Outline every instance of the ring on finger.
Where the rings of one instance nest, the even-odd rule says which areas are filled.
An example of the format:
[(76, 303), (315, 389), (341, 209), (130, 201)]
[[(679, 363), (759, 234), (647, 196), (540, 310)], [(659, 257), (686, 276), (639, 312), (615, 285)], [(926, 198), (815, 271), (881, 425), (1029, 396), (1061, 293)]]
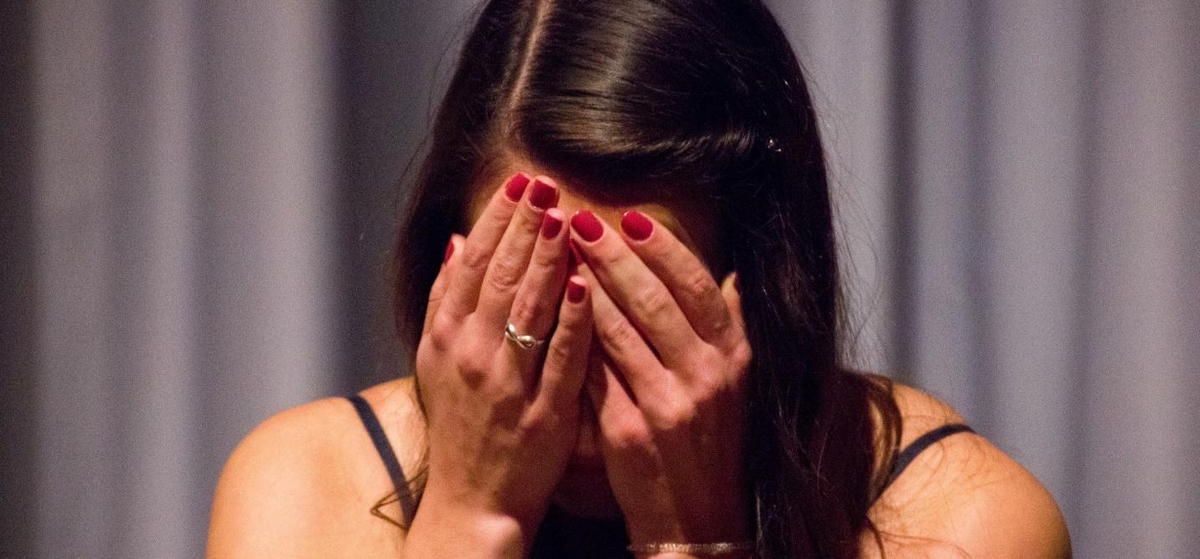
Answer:
[(514, 324), (510, 320), (506, 325), (504, 333), (506, 339), (512, 342), (522, 349), (527, 350), (533, 349), (545, 343), (546, 339), (538, 339), (531, 335), (518, 333)]

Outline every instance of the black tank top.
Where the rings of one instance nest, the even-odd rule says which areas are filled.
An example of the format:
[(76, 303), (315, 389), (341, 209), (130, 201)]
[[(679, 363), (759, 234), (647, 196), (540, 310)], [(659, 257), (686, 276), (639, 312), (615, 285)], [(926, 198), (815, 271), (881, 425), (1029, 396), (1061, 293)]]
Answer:
[[(551, 505), (544, 526), (558, 525), (572, 528), (568, 531), (551, 530), (539, 530), (539, 534), (572, 533), (572, 541), (557, 541), (539, 537), (534, 547), (541, 545), (550, 555), (534, 555), (542, 556), (609, 557), (628, 555), (624, 548), (628, 543), (623, 524), (620, 520), (604, 521), (577, 519)], [(406, 489), (408, 485), (402, 468), (372, 408), (359, 394), (346, 397), (354, 406), (380, 456), (397, 492), (405, 526), (410, 525), (418, 504)], [(895, 455), (892, 468), (879, 494), (885, 490), (921, 452), (939, 440), (959, 432), (975, 432), (968, 426), (960, 422), (944, 425), (923, 434)], [(602, 542), (612, 542), (623, 541), (619, 548), (605, 549), (599, 547)]]

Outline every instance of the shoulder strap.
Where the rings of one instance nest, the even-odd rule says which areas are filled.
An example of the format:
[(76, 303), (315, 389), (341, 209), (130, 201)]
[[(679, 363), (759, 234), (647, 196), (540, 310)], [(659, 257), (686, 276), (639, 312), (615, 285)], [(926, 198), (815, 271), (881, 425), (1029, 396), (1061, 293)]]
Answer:
[(944, 425), (923, 434), (896, 455), (891, 471), (877, 497), (882, 494), (921, 452), (941, 439), (960, 432), (976, 432), (970, 427), (961, 423), (954, 423)]
[(402, 468), (390, 443), (387, 438), (377, 417), (370, 406), (362, 396), (358, 394), (346, 397), (353, 405), (364, 425), (386, 468), (396, 490), (398, 499), (405, 519), (409, 523), (415, 513), (416, 505), (412, 496), (408, 490), (408, 484)]

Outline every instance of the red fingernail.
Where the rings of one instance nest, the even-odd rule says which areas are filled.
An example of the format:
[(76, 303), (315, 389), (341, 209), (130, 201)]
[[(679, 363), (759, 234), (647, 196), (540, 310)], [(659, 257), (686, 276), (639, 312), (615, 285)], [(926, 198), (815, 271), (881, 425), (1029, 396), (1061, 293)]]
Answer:
[(522, 172), (518, 172), (509, 179), (505, 187), (505, 191), (506, 195), (511, 201), (516, 202), (520, 200), (526, 187), (531, 179)]
[(571, 220), (571, 226), (579, 235), (585, 241), (591, 243), (599, 239), (603, 234), (604, 230), (603, 226), (592, 212), (585, 210), (580, 210), (575, 213)]
[(567, 286), (567, 299), (572, 303), (578, 303), (582, 301), (585, 295), (586, 287), (583, 279), (578, 276), (574, 276), (569, 279)]
[(539, 179), (534, 181), (530, 198), (530, 203), (535, 207), (544, 210), (554, 206), (557, 200), (557, 190), (554, 186)]
[(621, 220), (621, 228), (630, 238), (636, 241), (644, 241), (649, 238), (653, 231), (653, 223), (643, 214), (635, 210), (631, 210), (624, 213)]
[(455, 248), (452, 238), (448, 243), (444, 253), (444, 257), (443, 262), (448, 262), (454, 251)]
[(556, 208), (550, 208), (544, 215), (541, 228), (541, 235), (548, 240), (556, 238), (561, 230), (564, 221), (562, 212)]

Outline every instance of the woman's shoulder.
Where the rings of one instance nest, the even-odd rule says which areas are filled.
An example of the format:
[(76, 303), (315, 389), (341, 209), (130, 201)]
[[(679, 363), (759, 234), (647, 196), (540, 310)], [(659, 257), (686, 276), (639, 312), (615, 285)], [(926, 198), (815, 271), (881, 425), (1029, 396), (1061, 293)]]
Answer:
[[(960, 432), (941, 439), (921, 451), (875, 502), (869, 515), (881, 534), (889, 554), (902, 555), (915, 551), (935, 556), (962, 557), (1020, 556), (1025, 557), (1066, 557), (1070, 555), (1069, 539), (1061, 512), (1052, 496), (1030, 472), (979, 433)], [(923, 435), (944, 425), (967, 422), (953, 407), (928, 392), (893, 381), (892, 392), (902, 419), (900, 448), (906, 448)], [(873, 536), (866, 536), (863, 550), (877, 549)]]
[[(403, 533), (392, 524), (370, 517), (370, 508), (393, 490), (392, 482), (366, 428), (348, 399), (336, 397), (317, 400), (281, 412), (260, 423), (239, 443), (226, 462), (215, 492), (208, 544), (210, 557), (273, 555), (334, 557), (347, 554), (360, 555), (364, 548), (385, 551), (399, 546)], [(421, 417), (413, 393), (410, 377), (382, 383), (360, 392), (377, 417), (403, 469), (410, 473), (416, 468), (424, 431), (417, 428)]]

